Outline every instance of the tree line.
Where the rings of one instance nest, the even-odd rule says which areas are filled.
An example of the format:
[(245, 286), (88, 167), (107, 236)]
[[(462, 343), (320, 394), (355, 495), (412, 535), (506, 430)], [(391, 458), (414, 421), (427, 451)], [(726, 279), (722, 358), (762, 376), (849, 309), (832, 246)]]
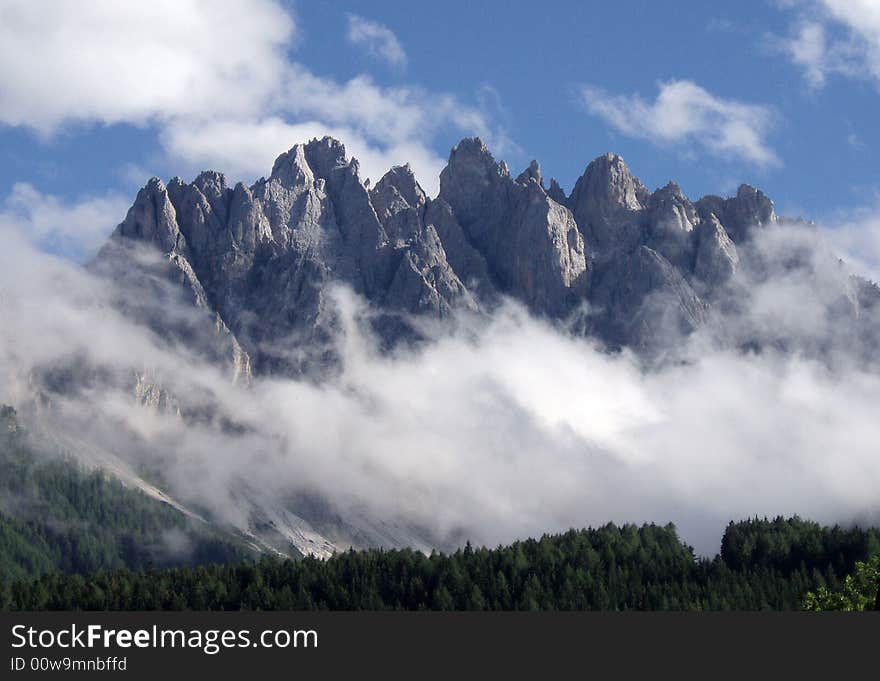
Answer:
[(725, 532), (722, 553), (711, 559), (699, 558), (679, 538), (673, 525), (609, 525), (522, 541), (493, 549), (468, 546), (455, 552), (428, 555), (408, 549), (347, 551), (324, 561), (310, 557), (299, 560), (264, 559), (233, 564), (146, 570), (101, 570), (91, 575), (50, 573), (34, 580), (20, 580), (0, 586), (0, 607), (7, 610), (316, 610), (767, 610), (801, 609), (809, 593), (835, 594), (845, 588), (848, 576), (879, 547), (880, 535), (876, 530), (829, 528), (797, 518), (732, 522)]
[(172, 508), (95, 471), (86, 471), (72, 461), (42, 457), (32, 450), (10, 407), (0, 407), (0, 610), (312, 610), (766, 610), (770, 609), (859, 610), (880, 607), (877, 584), (880, 579), (880, 530), (824, 526), (798, 518), (752, 519), (728, 524), (716, 557), (698, 558), (672, 525), (609, 525), (531, 539), (492, 549), (467, 546), (457, 552), (426, 554), (408, 549), (348, 551), (324, 561), (309, 557), (300, 560), (260, 559), (231, 536), (215, 531)]

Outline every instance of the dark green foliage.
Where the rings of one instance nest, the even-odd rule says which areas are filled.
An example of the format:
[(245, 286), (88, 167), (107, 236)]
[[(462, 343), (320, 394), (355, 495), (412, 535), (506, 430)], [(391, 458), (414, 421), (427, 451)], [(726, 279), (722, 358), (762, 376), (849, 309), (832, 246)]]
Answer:
[[(808, 590), (840, 588), (844, 575), (866, 556), (846, 555), (839, 567), (836, 558), (825, 560), (841, 535), (840, 528), (823, 528), (797, 519), (755, 520), (730, 526), (725, 537), (725, 556), (701, 561), (679, 539), (673, 526), (607, 526), (519, 542), (492, 550), (468, 546), (452, 554), (425, 555), (411, 550), (345, 552), (325, 561), (309, 558), (297, 561), (265, 559), (255, 563), (144, 571), (103, 571), (89, 577), (49, 574), (39, 579), (8, 585), (0, 590), (2, 606), (9, 609), (56, 609), (139, 610), (143, 609), (250, 610), (326, 609), (343, 610), (401, 609), (406, 610), (724, 610), (799, 609)], [(732, 542), (740, 531), (753, 535), (757, 543), (772, 542), (780, 531), (788, 537), (787, 552), (771, 552), (768, 557)], [(847, 534), (865, 548), (878, 538), (877, 531), (849, 530)]]
[(860, 611), (869, 610), (880, 611), (880, 555), (876, 555), (866, 562), (861, 561), (857, 562), (854, 574), (846, 576), (842, 588), (838, 591), (834, 591), (825, 587), (821, 587), (814, 592), (810, 591), (804, 599), (804, 609), (812, 611)]
[(792, 574), (804, 565), (831, 566), (838, 575), (852, 571), (856, 561), (880, 552), (880, 532), (873, 530), (866, 531), (856, 528), (847, 529), (839, 527), (828, 529), (816, 523), (795, 517), (791, 519), (778, 518), (772, 521), (754, 519), (738, 523), (730, 523), (723, 538), (721, 546), (721, 557), (732, 569), (753, 568), (773, 568), (785, 574)]
[(33, 453), (11, 407), (0, 407), (0, 582), (33, 577), (47, 572), (90, 573), (100, 569), (132, 568), (141, 569), (151, 565), (188, 565), (244, 560), (249, 554), (243, 547), (173, 508), (98, 472), (87, 472), (71, 461), (39, 457)]

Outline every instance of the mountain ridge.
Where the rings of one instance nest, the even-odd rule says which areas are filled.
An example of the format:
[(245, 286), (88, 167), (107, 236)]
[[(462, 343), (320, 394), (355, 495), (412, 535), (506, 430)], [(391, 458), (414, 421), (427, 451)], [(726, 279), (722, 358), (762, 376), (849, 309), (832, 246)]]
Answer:
[[(332, 362), (331, 338), (337, 321), (326, 291), (335, 281), (351, 287), (378, 311), (373, 327), (387, 347), (418, 335), (412, 316), (446, 319), (457, 311), (490, 312), (501, 296), (515, 298), (536, 315), (563, 321), (612, 349), (630, 348), (649, 355), (703, 325), (714, 299), (740, 266), (739, 250), (753, 232), (780, 222), (771, 200), (761, 190), (742, 184), (734, 197), (705, 196), (692, 203), (674, 181), (651, 193), (617, 154), (605, 153), (589, 163), (568, 196), (554, 179), (547, 189), (536, 160), (515, 178), (478, 137), (464, 139), (452, 149), (435, 198), (427, 197), (408, 165), (392, 167), (372, 188), (360, 179), (358, 161), (347, 156), (343, 143), (327, 137), (296, 145), (278, 156), (268, 178), (229, 187), (223, 173), (203, 170), (189, 185), (177, 176), (166, 183), (151, 178), (90, 268), (107, 271), (124, 244), (147, 244), (168, 258), (166, 274), (190, 290), (193, 305), (211, 311), (219, 339), (213, 352), (226, 356), (235, 378), (249, 381), (251, 374), (311, 373)], [(271, 350), (281, 339), (314, 349), (292, 362), (289, 353)]]

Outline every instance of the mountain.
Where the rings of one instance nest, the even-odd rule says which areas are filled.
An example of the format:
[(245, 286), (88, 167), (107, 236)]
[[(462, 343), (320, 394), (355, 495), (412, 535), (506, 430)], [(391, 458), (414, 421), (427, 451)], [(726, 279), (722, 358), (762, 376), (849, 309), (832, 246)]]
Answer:
[[(346, 357), (347, 298), (352, 293), (383, 357), (436, 340), (463, 319), (489, 320), (511, 300), (548, 325), (611, 353), (623, 352), (647, 369), (693, 362), (706, 347), (748, 353), (772, 350), (827, 362), (876, 363), (880, 346), (880, 288), (854, 275), (822, 241), (814, 225), (777, 216), (772, 201), (758, 189), (743, 184), (733, 197), (707, 196), (692, 202), (674, 182), (650, 192), (617, 154), (605, 154), (588, 163), (569, 196), (553, 178), (547, 184), (536, 161), (515, 177), (478, 138), (464, 139), (452, 149), (436, 197), (427, 197), (409, 166), (394, 167), (372, 187), (338, 141), (326, 138), (297, 145), (277, 158), (268, 178), (231, 187), (221, 173), (205, 170), (192, 181), (152, 179), (139, 192), (126, 217), (87, 267), (109, 295), (109, 305), (131, 322), (122, 352), (106, 363), (99, 348), (71, 349), (69, 356), (37, 366), (27, 378), (44, 438), (143, 489), (161, 494), (180, 509), (234, 530), (264, 551), (327, 556), (347, 546), (450, 548), (467, 537), (461, 522), (442, 524), (423, 514), (417, 522), (391, 501), (376, 512), (370, 480), (381, 479), (392, 491), (409, 482), (384, 459), (360, 460), (362, 446), (347, 439), (345, 399), (323, 402), (341, 410), (335, 421), (344, 462), (325, 468), (318, 443), (297, 438), (301, 419), (323, 420), (309, 409), (309, 391), (330, 384)], [(352, 384), (333, 385), (339, 394), (355, 396), (370, 415), (369, 374)], [(281, 410), (273, 411), (273, 382), (291, 378), (294, 393)], [(159, 373), (144, 352), (170, 348)], [(294, 476), (270, 473), (291, 460), (297, 463)], [(394, 431), (394, 413), (386, 427), (377, 438)], [(346, 478), (346, 493), (336, 490), (338, 477)], [(290, 428), (274, 429), (278, 419), (290, 421)]]
[(116, 568), (142, 569), (151, 566), (193, 565), (241, 560), (257, 554), (257, 548), (244, 538), (220, 532), (204, 521), (162, 499), (121, 483), (101, 470), (88, 470), (75, 460), (51, 457), (37, 450), (11, 407), (0, 405), (0, 584), (15, 579), (30, 579), (49, 572), (87, 573)]
[[(141, 190), (126, 217), (90, 266), (93, 270), (128, 279), (139, 276), (128, 253), (133, 244), (146, 245), (163, 255), (164, 276), (181, 284), (193, 306), (208, 312), (202, 335), (208, 337), (205, 351), (227, 363), (235, 380), (248, 380), (252, 375), (316, 373), (333, 363), (332, 337), (338, 321), (329, 291), (340, 282), (365, 298), (377, 313), (371, 323), (386, 347), (420, 337), (418, 318), (446, 319), (461, 311), (489, 313), (503, 296), (514, 298), (536, 315), (561, 322), (613, 349), (629, 348), (648, 357), (662, 353), (705, 324), (738, 268), (753, 233), (783, 224), (767, 195), (744, 184), (733, 197), (707, 196), (692, 203), (674, 181), (651, 193), (616, 154), (606, 154), (589, 163), (568, 197), (554, 179), (547, 189), (536, 161), (515, 179), (478, 138), (464, 139), (451, 151), (436, 198), (427, 197), (408, 166), (394, 167), (371, 188), (361, 181), (357, 160), (348, 158), (341, 142), (326, 138), (295, 146), (278, 157), (269, 176), (248, 187), (240, 182), (231, 188), (222, 174), (207, 170), (189, 184), (175, 177), (167, 185), (155, 177)], [(858, 319), (861, 308), (878, 299), (876, 287), (845, 277), (840, 297), (849, 300), (848, 318)], [(193, 328), (174, 329), (176, 336), (189, 340), (198, 335)], [(173, 326), (159, 320), (158, 326), (167, 334)]]

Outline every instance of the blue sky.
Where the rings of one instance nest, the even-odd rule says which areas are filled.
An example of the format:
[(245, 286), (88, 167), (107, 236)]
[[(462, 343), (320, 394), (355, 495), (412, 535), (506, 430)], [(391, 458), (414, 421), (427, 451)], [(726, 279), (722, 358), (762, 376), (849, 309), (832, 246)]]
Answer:
[[(436, 173), (457, 139), (479, 133), (516, 173), (533, 157), (569, 191), (587, 163), (604, 151), (618, 151), (651, 189), (675, 178), (689, 196), (733, 192), (741, 181), (760, 186), (774, 199), (780, 212), (830, 222), (875, 215), (880, 187), (880, 167), (872, 158), (880, 133), (880, 1), (871, 0), (751, 0), (744, 2), (489, 2), (451, 0), (443, 3), (293, 1), (216, 4), (157, 1), (146, 7), (95, 0), (67, 8), (32, 0), (0, 0), (0, 224), (16, 216), (27, 221), (49, 248), (76, 253), (94, 247), (150, 175), (191, 177), (201, 168), (214, 167), (246, 182), (268, 173), (275, 155), (312, 134), (336, 133), (362, 161), (363, 176), (377, 177), (388, 164), (411, 160), (424, 185), (436, 188)], [(96, 208), (119, 213), (90, 226)], [(55, 208), (38, 215), (30, 202), (43, 199)]]

